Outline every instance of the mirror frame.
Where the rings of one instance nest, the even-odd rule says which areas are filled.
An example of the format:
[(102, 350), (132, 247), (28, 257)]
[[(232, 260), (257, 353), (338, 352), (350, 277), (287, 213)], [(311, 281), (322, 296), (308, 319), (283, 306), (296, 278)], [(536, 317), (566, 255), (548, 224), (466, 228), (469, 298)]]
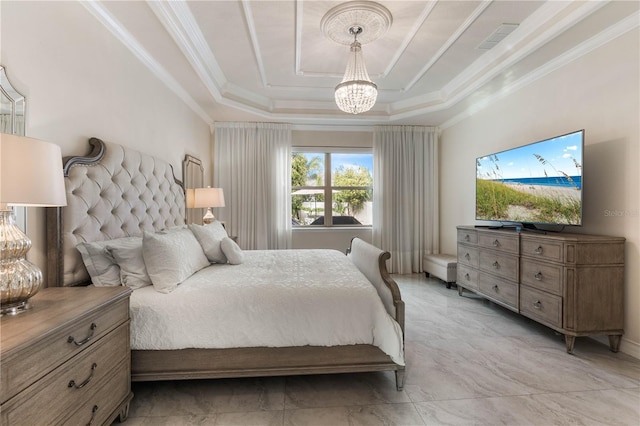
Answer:
[[(202, 188), (204, 184), (204, 169), (202, 165), (202, 161), (198, 158), (187, 154), (183, 161), (183, 174), (182, 178), (184, 187), (186, 193), (188, 189)], [(202, 225), (203, 209), (199, 208), (188, 208), (187, 205), (185, 217), (188, 224), (194, 223)], [(185, 203), (187, 197), (185, 195)]]

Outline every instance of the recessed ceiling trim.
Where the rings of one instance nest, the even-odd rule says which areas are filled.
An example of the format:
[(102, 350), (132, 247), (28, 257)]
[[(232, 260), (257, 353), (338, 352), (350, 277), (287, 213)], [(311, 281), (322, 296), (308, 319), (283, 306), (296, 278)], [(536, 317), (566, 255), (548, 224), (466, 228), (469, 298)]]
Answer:
[(404, 88), (405, 91), (410, 90), (431, 68), (460, 37), (476, 20), (487, 8), (494, 0), (485, 0), (479, 4), (477, 8), (470, 15), (441, 47), (431, 59)]
[(123, 26), (99, 1), (84, 2), (84, 0), (81, 4), (92, 15), (126, 47), (161, 81), (201, 118), (207, 123), (211, 122), (211, 118), (189, 94), (171, 75), (160, 63), (155, 60), (152, 56)]
[(264, 62), (262, 59), (262, 54), (256, 32), (255, 24), (250, 3), (248, 0), (242, 0), (242, 6), (249, 33), (254, 55), (262, 81), (263, 87), (270, 87), (267, 78), (265, 70)]

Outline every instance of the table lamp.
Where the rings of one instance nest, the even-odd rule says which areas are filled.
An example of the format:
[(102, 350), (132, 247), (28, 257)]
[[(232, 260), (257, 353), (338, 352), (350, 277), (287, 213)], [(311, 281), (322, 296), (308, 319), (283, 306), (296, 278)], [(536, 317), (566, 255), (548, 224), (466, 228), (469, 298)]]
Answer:
[[(225, 203), (223, 189), (221, 188), (214, 188), (208, 187), (206, 188), (195, 188), (193, 195), (193, 208), (208, 208), (203, 218), (203, 223), (207, 224), (211, 223), (216, 219), (212, 212), (212, 207), (224, 207)], [(187, 205), (189, 205), (188, 201)]]
[(66, 198), (60, 146), (28, 137), (0, 133), (0, 314), (16, 314), (30, 307), (27, 300), (37, 293), (42, 284), (42, 272), (37, 266), (26, 260), (25, 256), (31, 247), (31, 241), (15, 223), (15, 218), (12, 206), (66, 206)]

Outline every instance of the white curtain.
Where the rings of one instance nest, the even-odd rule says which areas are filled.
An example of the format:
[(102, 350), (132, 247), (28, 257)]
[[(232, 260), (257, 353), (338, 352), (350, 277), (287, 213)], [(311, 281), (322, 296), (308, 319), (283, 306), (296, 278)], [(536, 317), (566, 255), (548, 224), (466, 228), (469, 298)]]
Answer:
[(432, 127), (406, 126), (377, 126), (374, 131), (373, 153), (374, 157), (374, 187), (373, 244), (392, 254), (388, 266), (390, 272), (403, 274), (423, 271), (422, 258), (425, 253), (439, 253), (438, 139), (437, 129)]
[(228, 233), (237, 237), (238, 244), (244, 249), (286, 249), (291, 247), (290, 183), (291, 127), (287, 124), (263, 123), (215, 123), (214, 138), (214, 186), (223, 188), (226, 207), (217, 209), (216, 216), (226, 223)]

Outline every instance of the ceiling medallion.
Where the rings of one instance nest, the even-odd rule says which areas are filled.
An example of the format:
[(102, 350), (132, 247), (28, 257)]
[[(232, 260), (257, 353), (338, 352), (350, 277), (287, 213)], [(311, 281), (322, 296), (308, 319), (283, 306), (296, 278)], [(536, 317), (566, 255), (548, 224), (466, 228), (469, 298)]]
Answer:
[(346, 70), (342, 82), (335, 87), (335, 100), (339, 109), (348, 113), (356, 114), (368, 111), (373, 107), (377, 98), (377, 87), (368, 76), (362, 54), (362, 44), (371, 42), (377, 39), (385, 33), (391, 25), (392, 17), (389, 11), (380, 4), (368, 1), (354, 1), (334, 7), (325, 14), (321, 22), (321, 28), (324, 35), (337, 43), (350, 45), (350, 51)]

